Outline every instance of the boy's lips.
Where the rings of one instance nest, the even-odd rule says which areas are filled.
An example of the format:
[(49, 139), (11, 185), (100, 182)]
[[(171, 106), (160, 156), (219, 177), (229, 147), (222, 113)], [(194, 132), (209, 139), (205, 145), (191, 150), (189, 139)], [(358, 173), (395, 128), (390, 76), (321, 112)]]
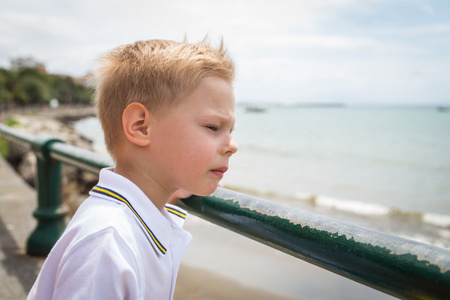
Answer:
[(228, 167), (224, 166), (225, 167), (221, 167), (216, 169), (211, 170), (211, 172), (215, 174), (217, 176), (221, 178), (223, 178), (224, 173), (228, 170)]

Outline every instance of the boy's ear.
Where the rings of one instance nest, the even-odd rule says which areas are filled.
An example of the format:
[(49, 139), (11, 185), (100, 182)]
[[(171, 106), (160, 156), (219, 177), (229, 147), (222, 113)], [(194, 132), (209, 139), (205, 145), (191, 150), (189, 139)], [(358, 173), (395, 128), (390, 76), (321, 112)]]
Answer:
[(152, 117), (149, 110), (142, 104), (138, 102), (131, 102), (125, 109), (122, 115), (122, 122), (124, 133), (128, 140), (133, 143), (139, 146), (147, 146), (150, 142), (150, 126), (152, 122)]

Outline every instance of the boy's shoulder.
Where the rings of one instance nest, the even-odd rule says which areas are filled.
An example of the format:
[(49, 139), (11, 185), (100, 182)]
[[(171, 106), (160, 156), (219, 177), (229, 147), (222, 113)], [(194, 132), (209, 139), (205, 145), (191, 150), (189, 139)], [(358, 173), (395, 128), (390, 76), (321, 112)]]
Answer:
[(71, 232), (74, 239), (85, 239), (100, 232), (106, 233), (107, 231), (114, 232), (118, 238), (126, 239), (128, 243), (134, 243), (131, 241), (136, 239), (135, 232), (139, 232), (137, 224), (134, 222), (130, 222), (130, 219), (125, 212), (125, 207), (109, 201), (106, 201), (90, 196), (80, 206), (70, 222), (66, 230), (69, 234)]

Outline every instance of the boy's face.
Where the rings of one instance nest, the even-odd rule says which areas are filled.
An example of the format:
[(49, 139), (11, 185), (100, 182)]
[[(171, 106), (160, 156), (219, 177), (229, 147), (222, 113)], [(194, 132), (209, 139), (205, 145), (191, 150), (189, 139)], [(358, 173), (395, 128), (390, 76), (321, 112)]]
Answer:
[(180, 104), (175, 106), (167, 115), (156, 119), (151, 130), (152, 141), (151, 150), (157, 159), (151, 167), (157, 174), (160, 186), (167, 190), (181, 188), (197, 195), (209, 195), (214, 191), (228, 168), (229, 157), (237, 151), (237, 147), (231, 136), (235, 121), (235, 100), (231, 83), (219, 77), (207, 77), (202, 80), (197, 88)]

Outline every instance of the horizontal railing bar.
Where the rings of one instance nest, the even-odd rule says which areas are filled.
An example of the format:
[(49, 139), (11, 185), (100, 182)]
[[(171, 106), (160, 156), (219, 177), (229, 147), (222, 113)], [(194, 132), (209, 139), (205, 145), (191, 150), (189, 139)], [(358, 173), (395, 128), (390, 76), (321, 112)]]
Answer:
[(34, 136), (13, 128), (0, 123), (0, 135), (3, 135), (2, 136), (10, 141), (17, 143), (24, 146), (29, 147), (33, 144), (34, 144), (36, 139), (35, 136)]
[(350, 224), (304, 211), (281, 205), (218, 187), (214, 194), (208, 197), (200, 197), (194, 196), (178, 202), (181, 207), (202, 218), (296, 257), (353, 280), (400, 298), (433, 299), (450, 299), (450, 251), (445, 249)]
[(73, 166), (85, 171), (98, 175), (98, 174), (102, 168), (114, 166), (113, 160), (109, 156), (99, 153), (94, 152), (64, 143), (55, 143), (50, 146), (50, 157), (54, 159)]

